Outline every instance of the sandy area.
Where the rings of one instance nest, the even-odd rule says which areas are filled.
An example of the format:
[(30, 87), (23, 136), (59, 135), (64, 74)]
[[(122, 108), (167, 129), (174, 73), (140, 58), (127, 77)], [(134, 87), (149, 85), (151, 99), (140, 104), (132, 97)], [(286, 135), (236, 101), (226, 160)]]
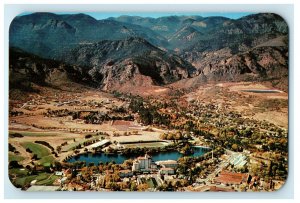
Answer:
[(143, 141), (153, 141), (160, 140), (159, 138), (160, 132), (152, 132), (140, 131), (142, 132), (138, 132), (138, 135), (122, 136), (115, 137), (111, 136), (110, 138), (112, 141), (123, 142)]
[(267, 90), (272, 89), (263, 84), (259, 83), (243, 82), (233, 83), (227, 82), (229, 83), (208, 84), (200, 86), (196, 91), (188, 94), (184, 96), (187, 101), (196, 100), (202, 103), (207, 104), (213, 103), (227, 108), (241, 113), (242, 116), (251, 118), (263, 121), (264, 120), (273, 123), (282, 127), (287, 128), (288, 126), (288, 111), (287, 107), (282, 108), (277, 110), (260, 109), (260, 112), (255, 108), (263, 102), (268, 103), (268, 101), (276, 99), (284, 101), (288, 101), (288, 95), (286, 92), (264, 93), (245, 92), (241, 90), (250, 89)]
[(265, 120), (271, 123), (273, 123), (278, 125), (283, 128), (288, 129), (288, 115), (287, 113), (277, 112), (269, 112), (267, 113), (256, 113), (252, 118), (262, 121)]

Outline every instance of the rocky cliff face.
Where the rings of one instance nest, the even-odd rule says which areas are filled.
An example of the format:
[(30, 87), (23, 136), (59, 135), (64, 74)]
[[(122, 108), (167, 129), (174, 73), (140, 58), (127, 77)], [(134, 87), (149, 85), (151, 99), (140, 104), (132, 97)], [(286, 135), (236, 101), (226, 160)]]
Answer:
[[(52, 84), (53, 86), (54, 81), (59, 82), (59, 78), (63, 81), (72, 81), (84, 83), (106, 90), (113, 90), (114, 86), (123, 84), (134, 78), (146, 79), (148, 84), (159, 85), (168, 84), (181, 79), (191, 77), (196, 70), (192, 65), (175, 55), (170, 54), (155, 47), (145, 40), (140, 38), (127, 38), (129, 39), (111, 41), (107, 40), (92, 44), (82, 45), (74, 49), (67, 50), (61, 58), (65, 62), (41, 58), (35, 55), (29, 54), (13, 48), (10, 51), (10, 71), (14, 78), (11, 77), (11, 82), (16, 85), (19, 80), (30, 81), (41, 85)], [(137, 77), (138, 75), (146, 76), (148, 77)]]
[(258, 77), (266, 77), (264, 78), (272, 77), (281, 73), (288, 73), (288, 61), (287, 36), (283, 36), (274, 40), (271, 40), (250, 49), (244, 52), (236, 54), (233, 54), (231, 49), (225, 48), (215, 51), (197, 53), (195, 52), (186, 54), (184, 58), (189, 58), (193, 65), (203, 72), (203, 74), (208, 75), (214, 75), (214, 77), (220, 80), (225, 79), (230, 79), (234, 80), (234, 78), (242, 76), (247, 73), (256, 75)]
[(35, 55), (27, 53), (19, 49), (15, 48), (10, 48), (9, 57), (10, 64), (9, 65), (9, 80), (10, 90), (17, 89), (24, 91), (35, 91), (33, 85), (58, 87), (62, 86), (68, 83), (74, 82), (96, 87), (97, 85), (92, 79), (88, 73), (86, 67), (78, 66), (74, 65), (68, 65), (62, 62), (48, 59), (45, 59)]
[(62, 58), (70, 64), (78, 64), (90, 67), (89, 73), (92, 77), (95, 75), (102, 75), (102, 81), (97, 81), (102, 84), (102, 85), (105, 90), (107, 90), (114, 86), (115, 83), (121, 84), (131, 79), (137, 75), (149, 76), (153, 84), (160, 85), (166, 84), (185, 78), (192, 76), (196, 69), (190, 64), (179, 57), (168, 53), (154, 46), (142, 38), (135, 38), (131, 37), (124, 40), (117, 40), (113, 41), (107, 40), (92, 44), (81, 46), (71, 50)]

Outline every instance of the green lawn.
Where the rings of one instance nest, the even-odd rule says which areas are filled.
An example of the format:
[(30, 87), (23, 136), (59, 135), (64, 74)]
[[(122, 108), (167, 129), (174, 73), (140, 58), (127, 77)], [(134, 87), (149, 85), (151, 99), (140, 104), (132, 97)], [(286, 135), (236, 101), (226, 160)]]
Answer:
[(27, 169), (21, 170), (17, 168), (13, 168), (15, 169), (9, 169), (9, 174), (14, 174), (19, 176), (23, 176), (28, 174), (28, 170)]
[(34, 180), (37, 180), (36, 184), (39, 185), (52, 185), (52, 184), (58, 177), (54, 175), (46, 173), (41, 173), (41, 174), (29, 176), (24, 177), (20, 178), (17, 178), (15, 182), (18, 185), (22, 186), (22, 187), (29, 184)]
[(55, 158), (51, 155), (47, 156), (46, 156), (40, 159), (39, 162), (40, 164), (44, 165), (48, 163), (53, 163), (55, 160)]
[(48, 165), (54, 162), (55, 160), (55, 159), (48, 148), (42, 145), (35, 143), (29, 142), (25, 142), (20, 144), (26, 149), (28, 148), (33, 152), (31, 153), (36, 154), (39, 159), (38, 162), (43, 165)]
[(42, 180), (37, 181), (36, 184), (37, 185), (52, 185), (55, 180), (59, 178), (58, 176), (53, 175), (51, 176), (46, 176), (48, 177)]
[(36, 178), (37, 181), (40, 181), (48, 178), (51, 174), (44, 173), (40, 173)]
[[(63, 132), (50, 132), (52, 131), (48, 132), (44, 131), (45, 132), (39, 132), (23, 131), (18, 131), (10, 130), (9, 133), (9, 135), (17, 133), (23, 134), (21, 135), (25, 136), (42, 137), (47, 137), (60, 136), (65, 135), (67, 137), (69, 135), (73, 135), (73, 133)], [(71, 139), (73, 139), (72, 137)]]
[(9, 133), (10, 135), (15, 133), (19, 133), (23, 135), (24, 136), (54, 136), (58, 135), (57, 133), (49, 132), (36, 132), (20, 131), (10, 131)]
[(15, 182), (16, 184), (21, 186), (22, 187), (31, 183), (31, 181), (32, 181), (36, 179), (37, 175), (31, 175), (33, 176), (28, 176), (20, 178), (17, 178)]
[(25, 158), (19, 155), (16, 155), (12, 153), (9, 153), (9, 162), (14, 161), (19, 161), (17, 162), (24, 160)]
[(151, 179), (146, 180), (146, 182), (149, 188), (156, 188), (157, 187), (157, 183), (155, 179), (153, 178), (149, 178)]
[(42, 145), (30, 142), (25, 142), (20, 144), (26, 149), (28, 149), (28, 148), (35, 154), (36, 154), (39, 159), (40, 159), (46, 156), (50, 155), (50, 150)]

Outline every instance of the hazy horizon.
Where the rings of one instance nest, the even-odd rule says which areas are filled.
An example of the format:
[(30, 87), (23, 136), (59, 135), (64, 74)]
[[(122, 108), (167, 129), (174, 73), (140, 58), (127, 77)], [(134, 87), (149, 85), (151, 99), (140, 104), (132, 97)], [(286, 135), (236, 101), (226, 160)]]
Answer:
[[(232, 19), (238, 19), (245, 16), (250, 15), (256, 13), (246, 12), (163, 12), (165, 13), (157, 12), (159, 13), (153, 12), (149, 13), (145, 12), (142, 13), (138, 12), (47, 12), (49, 13), (53, 13), (59, 15), (63, 15), (80, 14), (80, 13), (88, 15), (98, 20), (106, 19), (111, 17), (130, 16), (135, 16), (147, 18), (148, 17), (153, 18), (157, 18), (171, 16), (192, 16), (211, 17), (224, 17)], [(37, 12), (24, 12), (20, 14), (17, 16), (31, 15), (29, 14), (36, 13)]]

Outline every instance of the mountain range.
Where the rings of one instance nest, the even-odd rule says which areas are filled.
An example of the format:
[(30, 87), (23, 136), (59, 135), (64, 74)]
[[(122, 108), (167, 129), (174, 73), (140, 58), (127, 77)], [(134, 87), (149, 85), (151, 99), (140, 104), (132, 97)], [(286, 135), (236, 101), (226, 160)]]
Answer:
[(11, 75), (17, 75), (29, 82), (36, 83), (41, 85), (50, 84), (49, 73), (56, 72), (56, 77), (60, 78), (58, 73), (64, 74), (66, 80), (82, 83), (108, 91), (113, 90), (132, 80), (147, 80), (147, 84), (157, 86), (164, 86), (177, 81), (198, 78), (199, 82), (220, 81), (273, 81), (274, 86), (287, 90), (288, 72), (288, 25), (280, 16), (270, 13), (261, 13), (246, 16), (235, 20), (223, 17), (177, 16), (169, 16), (156, 18), (133, 16), (126, 16), (97, 20), (88, 15), (82, 14), (72, 14), (34, 13), (29, 15), (17, 16), (11, 23), (9, 32), (11, 87), (19, 87)]

